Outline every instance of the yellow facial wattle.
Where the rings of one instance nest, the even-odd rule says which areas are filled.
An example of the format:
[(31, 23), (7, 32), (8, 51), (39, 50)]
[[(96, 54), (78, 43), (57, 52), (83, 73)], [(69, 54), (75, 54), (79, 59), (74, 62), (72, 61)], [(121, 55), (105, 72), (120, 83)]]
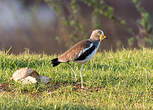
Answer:
[(103, 41), (101, 40), (108, 38), (106, 36), (101, 34), (100, 37), (100, 41)]
[(101, 33), (100, 36), (100, 42), (103, 38), (103, 35)]

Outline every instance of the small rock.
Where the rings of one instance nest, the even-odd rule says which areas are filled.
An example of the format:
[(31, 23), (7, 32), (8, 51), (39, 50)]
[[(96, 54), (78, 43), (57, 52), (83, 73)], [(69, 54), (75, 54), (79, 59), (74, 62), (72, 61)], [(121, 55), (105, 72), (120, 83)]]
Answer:
[(50, 82), (50, 78), (45, 76), (41, 76), (40, 79), (40, 81), (46, 84)]

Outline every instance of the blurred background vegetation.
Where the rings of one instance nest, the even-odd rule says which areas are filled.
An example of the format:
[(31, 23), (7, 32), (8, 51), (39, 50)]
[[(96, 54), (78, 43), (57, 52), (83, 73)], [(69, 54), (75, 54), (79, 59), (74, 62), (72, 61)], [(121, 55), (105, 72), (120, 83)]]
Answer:
[(0, 15), (0, 48), (5, 50), (6, 49), (10, 49), (10, 52), (17, 53), (23, 52), (27, 49), (30, 49), (30, 52), (42, 53), (43, 52), (50, 54), (62, 52), (64, 51), (75, 43), (83, 39), (88, 39), (93, 29), (99, 28), (103, 30), (105, 34), (109, 39), (104, 41), (101, 46), (100, 51), (105, 50), (115, 50), (121, 48), (142, 48), (144, 47), (153, 48), (153, 33), (152, 29), (153, 25), (153, 8), (153, 1), (149, 0), (7, 0), (3, 1), (0, 1)]

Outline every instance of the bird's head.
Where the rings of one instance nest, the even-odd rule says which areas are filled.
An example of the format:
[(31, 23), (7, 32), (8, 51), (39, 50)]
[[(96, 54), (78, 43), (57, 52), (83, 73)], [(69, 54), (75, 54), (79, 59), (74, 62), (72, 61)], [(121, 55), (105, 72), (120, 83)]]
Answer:
[(97, 30), (93, 30), (91, 35), (90, 38), (91, 40), (98, 41), (102, 41), (102, 40), (107, 38), (104, 34), (104, 32), (100, 29), (95, 29)]

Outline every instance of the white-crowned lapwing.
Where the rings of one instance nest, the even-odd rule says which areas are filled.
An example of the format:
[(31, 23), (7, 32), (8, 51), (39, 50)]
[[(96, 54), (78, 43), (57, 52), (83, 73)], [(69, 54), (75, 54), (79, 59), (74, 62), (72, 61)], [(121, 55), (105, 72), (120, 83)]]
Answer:
[(80, 76), (81, 76), (81, 88), (83, 88), (83, 79), (82, 72), (84, 64), (85, 63), (87, 62), (94, 56), (98, 49), (101, 41), (106, 38), (107, 38), (104, 34), (103, 30), (97, 29), (93, 31), (89, 39), (80, 41), (81, 42), (76, 43), (73, 47), (69, 49), (57, 58), (56, 58), (52, 60), (51, 61), (51, 62), (53, 66), (54, 67), (60, 64), (60, 63), (64, 63), (68, 62), (66, 63), (73, 61), (79, 63), (81, 63), (82, 64)]

